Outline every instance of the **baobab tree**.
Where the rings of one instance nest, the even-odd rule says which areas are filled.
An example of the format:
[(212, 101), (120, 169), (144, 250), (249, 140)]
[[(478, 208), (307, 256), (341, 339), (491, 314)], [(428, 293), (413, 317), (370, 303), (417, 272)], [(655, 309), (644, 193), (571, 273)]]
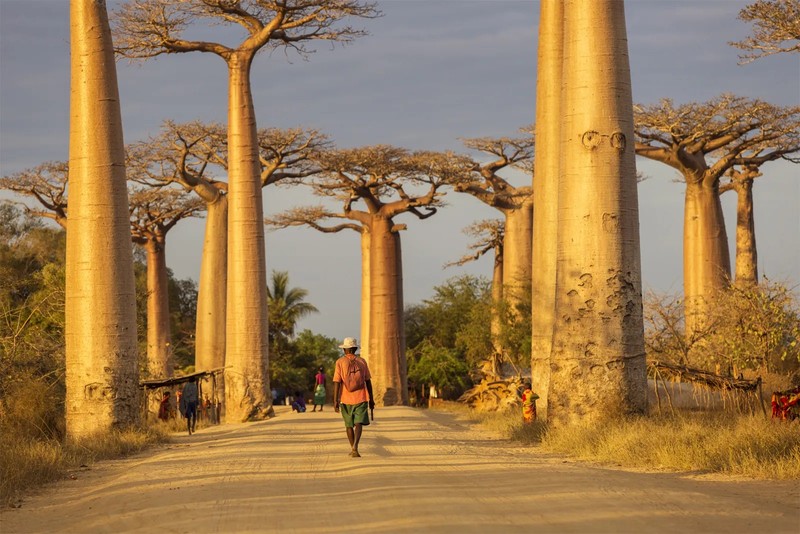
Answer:
[[(349, 42), (365, 32), (339, 22), (349, 17), (373, 17), (378, 14), (373, 3), (356, 0), (255, 0), (232, 2), (225, 0), (140, 0), (126, 3), (116, 13), (117, 53), (132, 60), (143, 60), (164, 54), (198, 52), (214, 54), (225, 60), (228, 71), (228, 201), (229, 205), (226, 330), (225, 417), (234, 422), (267, 417), (272, 411), (268, 372), (268, 326), (266, 280), (266, 262), (257, 127), (249, 73), (256, 53), (263, 49), (291, 49), (302, 55), (308, 55), (312, 41)], [(183, 30), (199, 22), (239, 26), (247, 35), (236, 48), (210, 41), (197, 41), (183, 38)]]
[[(175, 189), (159, 190), (138, 190), (129, 195), (130, 201), (131, 225), (133, 242), (144, 247), (147, 254), (147, 305), (148, 327), (147, 368), (151, 378), (164, 378), (172, 375), (169, 347), (170, 341), (165, 246), (167, 233), (180, 219), (195, 215), (205, 207), (199, 200), (188, 199)], [(0, 188), (36, 200), (38, 205), (17, 202), (28, 214), (52, 220), (67, 230), (68, 206), (67, 190), (69, 170), (67, 162), (49, 162), (0, 179)], [(131, 176), (141, 178), (141, 168), (135, 164), (127, 166)], [(128, 159), (135, 161), (135, 157)]]
[(504, 257), (503, 253), (505, 226), (502, 220), (493, 219), (479, 221), (470, 225), (463, 232), (477, 239), (468, 246), (473, 252), (462, 256), (459, 260), (445, 264), (445, 267), (460, 266), (478, 259), (489, 252), (493, 252), (493, 268), (491, 294), (493, 310), (490, 331), (494, 348), (496, 354), (501, 354), (501, 349), (498, 342), (502, 332), (502, 325), (498, 311), (503, 303), (503, 265)]
[(535, 126), (536, 151), (534, 159), (533, 198), (540, 199), (533, 214), (532, 274), (531, 287), (532, 308), (531, 321), (531, 382), (533, 390), (539, 394), (538, 406), (539, 417), (547, 419), (550, 366), (550, 357), (555, 319), (555, 293), (556, 289), (558, 185), (560, 169), (560, 142), (564, 15), (562, 0), (540, 0), (540, 10), (537, 61), (536, 113)]
[(70, 133), (69, 168), (70, 207), (67, 215), (65, 335), (66, 345), (66, 415), (67, 435), (72, 439), (86, 438), (96, 432), (135, 423), (138, 419), (139, 405), (135, 288), (125, 169), (125, 156), (115, 62), (105, 2), (101, 0), (70, 0)]
[(147, 369), (148, 378), (170, 378), (173, 374), (174, 363), (172, 358), (167, 266), (166, 261), (166, 239), (169, 232), (180, 220), (198, 215), (205, 208), (205, 204), (198, 198), (187, 197), (184, 191), (165, 188), (141, 188), (130, 193), (131, 228), (134, 242), (142, 246), (146, 250), (147, 264)]
[(11, 201), (17, 204), (27, 213), (34, 216), (50, 219), (66, 230), (67, 226), (67, 189), (69, 169), (67, 162), (56, 162), (45, 162), (33, 168), (24, 170), (14, 174), (0, 177), (0, 189), (9, 191), (21, 196), (31, 197), (38, 202), (38, 206), (34, 207), (22, 202)]
[[(361, 266), (360, 341), (361, 339), (360, 355), (369, 362), (370, 302), (370, 233), (369, 226), (347, 217), (345, 212), (334, 212), (320, 206), (294, 208), (278, 214), (265, 218), (265, 224), (270, 227), (277, 228), (285, 228), (293, 226), (307, 226), (323, 233), (337, 233), (343, 230), (351, 230), (356, 232), (360, 235)], [(336, 220), (347, 221), (334, 224)]]
[(636, 154), (667, 164), (677, 170), (685, 183), (684, 234), (684, 295), (687, 336), (692, 336), (692, 330), (700, 328), (717, 291), (726, 287), (730, 280), (730, 260), (727, 235), (719, 196), (720, 180), (734, 165), (747, 165), (749, 161), (762, 163), (783, 157), (787, 152), (796, 150), (795, 145), (786, 143), (787, 137), (796, 136), (800, 107), (779, 107), (758, 100), (724, 94), (706, 103), (692, 103), (676, 106), (668, 98), (653, 106), (635, 106)]
[(753, 26), (753, 34), (745, 39), (728, 44), (747, 52), (739, 56), (740, 64), (749, 63), (756, 59), (779, 53), (792, 53), (800, 52), (800, 2), (796, 0), (758, 0), (742, 9), (737, 17), (744, 22), (751, 22)]
[[(760, 151), (756, 151), (741, 160), (741, 167), (733, 166), (726, 174), (727, 180), (720, 183), (720, 194), (730, 191), (735, 191), (737, 196), (737, 206), (735, 272), (734, 282), (739, 286), (753, 286), (758, 284), (757, 255), (753, 195), (754, 180), (762, 175), (760, 168), (762, 164), (773, 159), (768, 157), (764, 159), (759, 159)], [(800, 151), (800, 121), (796, 121), (796, 126), (787, 131), (787, 135), (780, 142), (785, 152), (781, 157), (785, 160), (800, 164), (800, 158), (793, 158), (788, 155)], [(771, 155), (774, 151), (767, 150), (765, 156)]]
[(599, 420), (622, 413), (643, 412), (646, 408), (646, 370), (642, 313), (637, 190), (633, 145), (633, 120), (629, 66), (623, 2), (616, 0), (567, 0), (564, 4), (563, 86), (561, 144), (562, 153), (558, 194), (558, 244), (555, 324), (548, 398), (548, 419), (555, 424), (566, 424), (582, 420)]
[(464, 139), (464, 144), (469, 148), (494, 158), (486, 163), (473, 162), (473, 174), (467, 177), (458, 176), (458, 183), (453, 184), (456, 191), (467, 193), (484, 203), (500, 211), (504, 215), (503, 278), (503, 299), (513, 307), (515, 301), (519, 301), (521, 293), (530, 284), (532, 260), (533, 202), (531, 185), (515, 186), (507, 179), (497, 174), (502, 170), (508, 168), (532, 168), (533, 151), (534, 147), (533, 135), (516, 138), (482, 138)]
[[(207, 213), (199, 282), (196, 335), (196, 370), (207, 370), (225, 366), (225, 336), (227, 261), (227, 224), (228, 212), (227, 183), (214, 178), (214, 171), (224, 174), (228, 170), (227, 139), (225, 128), (216, 123), (206, 124), (197, 121), (183, 124), (165, 121), (158, 135), (134, 145), (129, 149), (130, 166), (134, 168), (133, 179), (151, 186), (178, 184), (192, 191), (206, 203)], [(315, 129), (293, 128), (289, 129), (259, 129), (258, 135), (261, 187), (278, 183), (293, 183), (313, 173), (312, 156), (327, 146), (327, 138)], [(223, 388), (225, 383), (222, 379), (217, 386)]]
[[(322, 171), (308, 182), (316, 194), (342, 202), (342, 212), (331, 212), (323, 208), (294, 210), (266, 220), (267, 224), (280, 227), (304, 224), (328, 233), (350, 228), (368, 234), (368, 260), (364, 259), (362, 250), (362, 263), (369, 262), (368, 272), (362, 272), (362, 282), (367, 278), (369, 285), (369, 319), (368, 352), (376, 401), (383, 405), (407, 404), (408, 400), (403, 317), (402, 274), (402, 259), (399, 232), (407, 226), (395, 222), (394, 218), (403, 213), (410, 213), (422, 220), (432, 216), (441, 204), (442, 188), (471, 172), (472, 162), (467, 158), (450, 153), (422, 152), (411, 153), (404, 149), (382, 145), (327, 152), (318, 161)], [(347, 219), (347, 223), (335, 225), (327, 224), (324, 219)]]

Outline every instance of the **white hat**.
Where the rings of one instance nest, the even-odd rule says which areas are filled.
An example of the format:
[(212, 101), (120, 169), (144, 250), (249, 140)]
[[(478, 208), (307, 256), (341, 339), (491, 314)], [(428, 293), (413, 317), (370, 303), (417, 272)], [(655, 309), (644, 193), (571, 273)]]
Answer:
[(350, 348), (358, 348), (358, 343), (356, 339), (351, 337), (346, 337), (341, 345), (339, 345), (339, 348), (345, 349)]

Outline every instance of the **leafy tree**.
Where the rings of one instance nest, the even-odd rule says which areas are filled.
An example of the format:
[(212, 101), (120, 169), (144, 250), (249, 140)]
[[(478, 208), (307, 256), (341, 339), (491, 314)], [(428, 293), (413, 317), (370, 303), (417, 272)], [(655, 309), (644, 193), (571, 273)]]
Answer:
[(740, 64), (748, 63), (763, 57), (779, 53), (800, 52), (800, 2), (796, 0), (758, 0), (742, 9), (737, 17), (744, 22), (751, 22), (753, 26), (753, 34), (744, 40), (728, 43), (747, 52), (740, 56)]
[(307, 290), (300, 288), (290, 288), (288, 271), (272, 271), (272, 285), (268, 288), (269, 320), (270, 330), (269, 334), (270, 344), (270, 349), (279, 353), (285, 351), (294, 335), (297, 322), (302, 318), (312, 313), (317, 313), (318, 309), (309, 303), (303, 301), (308, 294)]
[(726, 373), (750, 370), (760, 373), (776, 373), (788, 374), (800, 370), (800, 304), (795, 293), (784, 284), (765, 280), (757, 286), (730, 286), (719, 293), (713, 309), (704, 329), (695, 331), (690, 338), (684, 334), (684, 318), (680, 298), (668, 295), (650, 295), (645, 302), (646, 334), (646, 345), (649, 358)]
[(62, 438), (65, 430), (64, 411), (65, 378), (64, 339), (65, 234), (63, 230), (44, 227), (40, 222), (9, 203), (1, 203), (0, 211), (0, 447), (4, 447), (3, 438)]
[(409, 382), (419, 386), (434, 385), (443, 398), (456, 398), (470, 385), (469, 376), (469, 368), (458, 350), (434, 346), (430, 341), (425, 340), (409, 352)]
[[(490, 330), (491, 314), (491, 293), (490, 284), (487, 280), (470, 276), (463, 276), (450, 279), (443, 284), (434, 288), (434, 296), (418, 305), (408, 307), (405, 312), (410, 370), (414, 369), (414, 378), (409, 378), (418, 389), (427, 384), (433, 384), (455, 396), (469, 385), (469, 370), (477, 366), (478, 362), (493, 352)], [(455, 374), (441, 371), (440, 366), (455, 364)]]

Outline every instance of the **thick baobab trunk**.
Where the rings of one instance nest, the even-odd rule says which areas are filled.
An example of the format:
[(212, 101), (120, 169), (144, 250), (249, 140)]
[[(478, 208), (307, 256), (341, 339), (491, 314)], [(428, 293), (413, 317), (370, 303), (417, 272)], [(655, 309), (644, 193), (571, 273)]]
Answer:
[(196, 347), (195, 366), (197, 371), (222, 368), (225, 364), (225, 354), (227, 275), (228, 203), (227, 196), (218, 193), (216, 200), (207, 204), (207, 213), (198, 292), (196, 327)]
[(362, 226), (361, 233), (361, 266), (362, 270), (361, 277), (361, 306), (360, 331), (361, 341), (360, 355), (370, 364), (370, 354), (369, 350), (370, 342), (370, 320), (371, 316), (370, 305), (371, 300), (370, 293), (370, 250), (371, 234), (368, 226)]
[(730, 260), (726, 232), (718, 189), (718, 181), (714, 180), (711, 184), (701, 181), (687, 180), (685, 196), (684, 239), (684, 300), (687, 338), (692, 338), (696, 332), (704, 328), (707, 313), (717, 292), (728, 284), (730, 277)]
[(527, 198), (518, 209), (508, 210), (505, 216), (505, 229), (503, 245), (503, 296), (505, 301), (511, 308), (512, 312), (516, 311), (514, 304), (520, 301), (531, 281), (532, 253), (533, 198)]
[(168, 378), (173, 375), (173, 368), (170, 329), (168, 286), (168, 277), (164, 242), (156, 239), (148, 239), (145, 245), (147, 256), (147, 372), (149, 379), (159, 379)]
[(540, 418), (547, 419), (550, 369), (550, 354), (552, 343), (555, 302), (557, 244), (557, 212), (560, 148), (560, 115), (563, 48), (563, 0), (541, 0), (537, 69), (535, 176), (533, 180), (533, 195), (536, 205), (533, 217), (532, 272), (532, 337), (531, 374), (533, 390), (539, 395), (537, 411)]
[(758, 284), (757, 258), (757, 250), (754, 223), (753, 200), (753, 179), (743, 179), (734, 182), (734, 187), (737, 194), (737, 212), (735, 280), (737, 285), (746, 286), (754, 286)]
[(502, 354), (502, 345), (500, 339), (502, 328), (499, 311), (502, 304), (503, 296), (503, 257), (502, 250), (495, 250), (492, 280), (492, 305), (490, 329), (491, 340), (495, 353)]
[(398, 289), (402, 283), (401, 274), (398, 270), (399, 260), (397, 256), (399, 235), (392, 231), (392, 221), (374, 216), (371, 226), (370, 283), (371, 311), (369, 345), (370, 367), (376, 403), (383, 406), (407, 404), (408, 400), (405, 354), (402, 349), (404, 345), (401, 330), (403, 306)]
[(228, 422), (252, 420), (266, 417), (272, 413), (268, 368), (268, 329), (266, 268), (262, 197), (255, 118), (249, 80), (251, 57), (234, 54), (229, 60), (229, 119), (228, 140), (229, 184), (227, 319), (226, 334), (225, 411)]
[(548, 419), (554, 424), (567, 424), (583, 420), (599, 420), (625, 413), (646, 411), (646, 369), (642, 313), (636, 173), (635, 169), (632, 101), (623, 3), (617, 0), (566, 0), (565, 5), (565, 27), (563, 85), (562, 161), (558, 204), (558, 252), (556, 298), (556, 321), (551, 361), (551, 373), (548, 403)]
[(70, 439), (81, 439), (100, 431), (136, 423), (139, 415), (136, 317), (132, 246), (129, 217), (123, 137), (114, 56), (105, 3), (99, 0), (72, 0), (70, 4), (71, 70), (69, 182), (70, 191), (66, 259), (66, 414), (67, 434)]

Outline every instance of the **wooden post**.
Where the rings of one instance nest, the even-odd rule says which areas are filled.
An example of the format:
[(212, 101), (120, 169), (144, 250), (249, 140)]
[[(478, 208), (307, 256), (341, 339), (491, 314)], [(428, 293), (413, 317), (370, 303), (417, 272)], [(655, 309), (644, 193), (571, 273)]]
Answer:
[(757, 378), (757, 383), (758, 399), (765, 417), (767, 417), (767, 412), (764, 400), (762, 389), (762, 379), (759, 375)]

